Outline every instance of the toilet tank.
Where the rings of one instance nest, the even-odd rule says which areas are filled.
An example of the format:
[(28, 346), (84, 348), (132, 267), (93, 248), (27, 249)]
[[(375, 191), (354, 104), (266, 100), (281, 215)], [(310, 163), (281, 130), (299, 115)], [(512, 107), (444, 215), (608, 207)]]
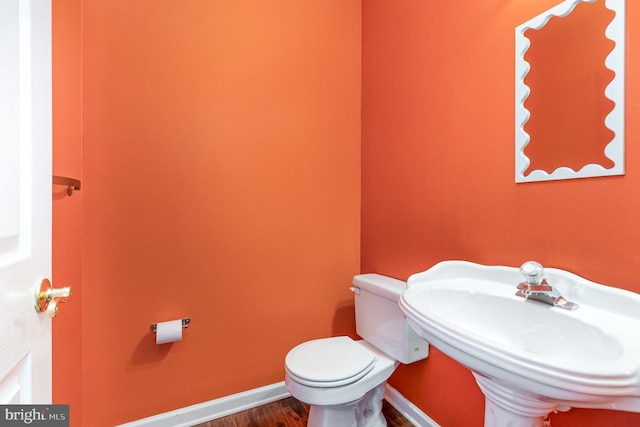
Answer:
[(361, 274), (353, 277), (355, 300), (356, 326), (357, 334), (369, 343), (401, 363), (407, 364), (428, 357), (428, 344), (424, 339), (417, 335), (407, 322), (398, 304), (399, 298), (406, 288), (406, 282), (377, 274)]

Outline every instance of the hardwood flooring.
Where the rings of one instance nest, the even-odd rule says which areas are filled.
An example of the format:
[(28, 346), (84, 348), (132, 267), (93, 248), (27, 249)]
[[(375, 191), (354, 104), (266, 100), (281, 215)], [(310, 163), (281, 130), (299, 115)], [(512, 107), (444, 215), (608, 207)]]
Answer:
[[(192, 427), (306, 427), (308, 414), (308, 405), (300, 402), (293, 397), (289, 397), (284, 399), (221, 418), (203, 423)], [(388, 427), (413, 427), (413, 424), (404, 418), (398, 411), (385, 401), (383, 401), (383, 413), (387, 421)]]

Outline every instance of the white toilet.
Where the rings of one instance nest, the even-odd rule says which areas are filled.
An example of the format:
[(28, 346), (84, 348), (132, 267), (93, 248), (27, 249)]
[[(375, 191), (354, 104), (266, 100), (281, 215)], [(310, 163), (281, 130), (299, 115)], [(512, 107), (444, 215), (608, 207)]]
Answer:
[(355, 295), (356, 331), (364, 340), (355, 341), (345, 336), (318, 339), (299, 344), (288, 353), (285, 360), (285, 383), (288, 390), (295, 398), (310, 405), (308, 427), (381, 427), (387, 425), (381, 411), (386, 382), (400, 362), (406, 364), (426, 358), (428, 354), (428, 343), (414, 332), (406, 321), (398, 305), (398, 301), (406, 286), (405, 282), (377, 274), (362, 274), (354, 277), (352, 290)]

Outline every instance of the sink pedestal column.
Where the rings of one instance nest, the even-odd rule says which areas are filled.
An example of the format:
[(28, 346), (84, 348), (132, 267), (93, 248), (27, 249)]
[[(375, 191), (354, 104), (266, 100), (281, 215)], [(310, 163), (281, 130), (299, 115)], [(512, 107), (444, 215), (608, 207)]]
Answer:
[(477, 382), (485, 396), (485, 420), (484, 427), (542, 427), (543, 423), (543, 418), (550, 412), (557, 409), (557, 405), (537, 399), (527, 393), (509, 387), (492, 379), (479, 375), (474, 372), (473, 374)]

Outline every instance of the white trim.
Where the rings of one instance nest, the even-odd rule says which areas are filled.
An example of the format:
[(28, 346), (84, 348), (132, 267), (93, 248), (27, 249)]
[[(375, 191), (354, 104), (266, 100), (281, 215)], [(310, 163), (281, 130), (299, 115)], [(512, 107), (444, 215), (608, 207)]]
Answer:
[[(286, 389), (284, 381), (274, 384), (223, 397), (202, 403), (123, 424), (116, 427), (188, 427), (216, 419), (289, 397), (290, 393)], [(385, 399), (412, 424), (419, 427), (441, 427), (388, 383), (385, 390)]]
[(283, 399), (290, 396), (283, 382), (274, 384), (231, 395), (172, 411), (120, 425), (119, 427), (188, 427), (249, 409), (275, 401)]
[(441, 427), (436, 422), (423, 412), (415, 405), (401, 394), (394, 388), (387, 383), (385, 393), (385, 399), (390, 404), (408, 420), (415, 426), (422, 427)]

